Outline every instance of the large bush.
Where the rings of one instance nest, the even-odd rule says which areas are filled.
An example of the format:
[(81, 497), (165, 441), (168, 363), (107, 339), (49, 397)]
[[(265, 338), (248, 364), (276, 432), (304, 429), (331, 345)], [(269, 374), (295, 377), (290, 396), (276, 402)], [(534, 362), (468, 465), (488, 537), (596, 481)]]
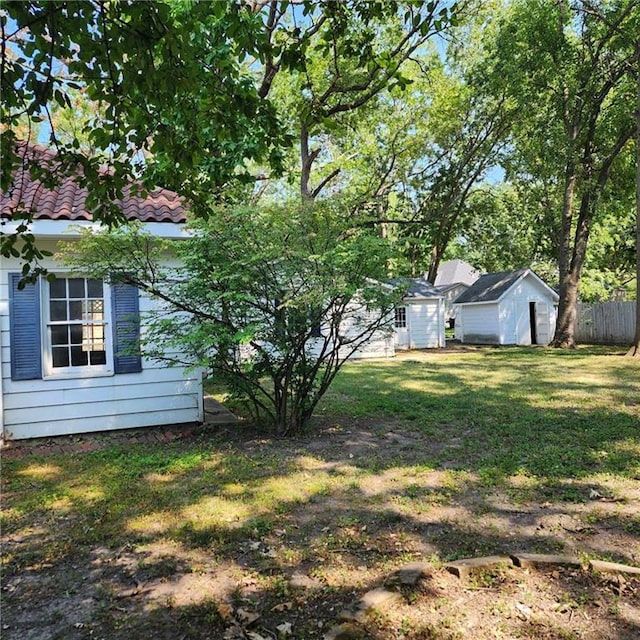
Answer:
[[(392, 331), (389, 319), (400, 293), (382, 282), (387, 255), (387, 244), (369, 230), (352, 228), (334, 205), (324, 204), (311, 207), (294, 205), (268, 208), (226, 208), (215, 210), (209, 219), (194, 224), (192, 238), (163, 245), (136, 226), (110, 233), (85, 234), (79, 243), (66, 248), (66, 261), (91, 275), (128, 281), (162, 302), (161, 310), (146, 317), (143, 350), (148, 356), (170, 362), (187, 361), (225, 384), (235, 397), (244, 403), (253, 419), (268, 423), (281, 435), (298, 432), (307, 425), (315, 407), (346, 359), (372, 339)], [(178, 258), (177, 267), (165, 267), (167, 250)]]

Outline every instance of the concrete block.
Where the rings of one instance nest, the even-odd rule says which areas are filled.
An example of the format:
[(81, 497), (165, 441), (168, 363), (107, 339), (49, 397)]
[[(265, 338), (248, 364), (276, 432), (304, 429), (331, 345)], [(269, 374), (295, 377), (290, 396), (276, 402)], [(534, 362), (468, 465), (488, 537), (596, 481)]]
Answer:
[(508, 556), (488, 556), (486, 557), (463, 559), (444, 565), (446, 570), (460, 578), (463, 578), (476, 571), (486, 570), (499, 565), (507, 565), (512, 566), (512, 559)]
[(541, 554), (523, 553), (517, 553), (510, 556), (515, 566), (524, 568), (550, 565), (553, 566), (563, 566), (580, 568), (582, 565), (579, 559), (575, 557), (566, 555)]

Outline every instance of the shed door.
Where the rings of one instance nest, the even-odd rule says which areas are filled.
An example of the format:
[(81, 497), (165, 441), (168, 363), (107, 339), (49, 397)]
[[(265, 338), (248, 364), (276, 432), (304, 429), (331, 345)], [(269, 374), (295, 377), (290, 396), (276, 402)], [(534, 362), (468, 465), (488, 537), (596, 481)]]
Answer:
[(406, 306), (400, 306), (395, 308), (395, 320), (394, 324), (395, 334), (395, 347), (399, 349), (409, 349), (409, 338), (408, 315)]
[(550, 322), (549, 305), (543, 302), (535, 302), (535, 319), (536, 341), (537, 344), (546, 345), (551, 341), (550, 328)]

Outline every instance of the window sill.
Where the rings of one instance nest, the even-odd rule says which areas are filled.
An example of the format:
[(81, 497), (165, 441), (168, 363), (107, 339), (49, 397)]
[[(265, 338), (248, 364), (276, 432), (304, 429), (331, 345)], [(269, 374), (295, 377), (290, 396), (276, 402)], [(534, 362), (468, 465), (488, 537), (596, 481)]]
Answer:
[(43, 380), (75, 379), (96, 378), (114, 376), (114, 371), (110, 369), (95, 370), (83, 369), (78, 368), (77, 370), (68, 370), (57, 372), (48, 372), (43, 375)]

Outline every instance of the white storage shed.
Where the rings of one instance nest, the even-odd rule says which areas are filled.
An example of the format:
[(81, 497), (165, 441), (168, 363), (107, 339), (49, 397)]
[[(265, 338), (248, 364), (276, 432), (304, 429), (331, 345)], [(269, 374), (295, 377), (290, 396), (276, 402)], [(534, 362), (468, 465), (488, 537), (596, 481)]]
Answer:
[(481, 277), (456, 299), (455, 304), (457, 308), (455, 327), (455, 338), (464, 343), (511, 345), (547, 345), (554, 336), (557, 313), (558, 294), (546, 284), (530, 269), (520, 270), (486, 274)]
[(400, 350), (407, 349), (440, 348), (445, 346), (445, 303), (443, 295), (430, 283), (423, 278), (407, 278), (393, 280), (391, 284), (396, 285), (403, 285), (407, 287), (407, 291), (403, 298), (402, 303), (396, 307), (394, 323), (395, 335), (395, 348)]

